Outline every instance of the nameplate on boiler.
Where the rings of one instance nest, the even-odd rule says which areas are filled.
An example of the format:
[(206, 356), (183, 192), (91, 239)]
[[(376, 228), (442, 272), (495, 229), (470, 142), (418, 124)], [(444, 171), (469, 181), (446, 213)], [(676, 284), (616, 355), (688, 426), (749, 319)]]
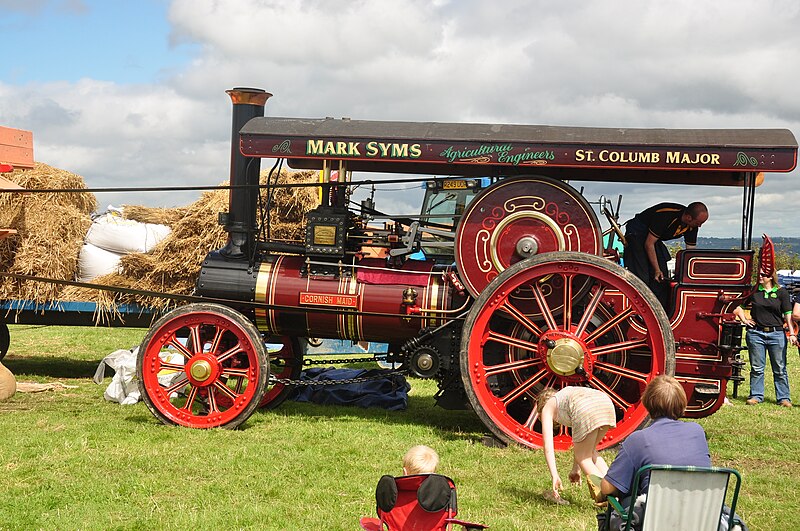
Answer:
[(329, 294), (304, 292), (299, 293), (299, 304), (304, 305), (327, 306), (333, 306), (349, 308), (358, 308), (358, 295)]

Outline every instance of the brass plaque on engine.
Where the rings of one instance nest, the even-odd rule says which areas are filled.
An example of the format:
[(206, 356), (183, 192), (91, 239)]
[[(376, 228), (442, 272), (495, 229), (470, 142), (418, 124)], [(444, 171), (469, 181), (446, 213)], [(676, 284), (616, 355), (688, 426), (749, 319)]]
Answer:
[(336, 243), (336, 226), (315, 225), (314, 228), (314, 232), (313, 241), (314, 245), (334, 246)]

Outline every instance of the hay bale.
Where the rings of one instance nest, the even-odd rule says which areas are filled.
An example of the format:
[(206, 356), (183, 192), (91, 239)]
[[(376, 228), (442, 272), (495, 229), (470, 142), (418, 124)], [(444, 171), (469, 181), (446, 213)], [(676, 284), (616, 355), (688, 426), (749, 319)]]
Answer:
[[(16, 226), (18, 241), (10, 264), (5, 270), (11, 273), (63, 280), (72, 280), (76, 271), (79, 251), (83, 244), (83, 238), (92, 220), (85, 214), (71, 207), (57, 204), (41, 204), (34, 208), (27, 208), (23, 213), (21, 223)], [(62, 285), (7, 279), (0, 288), (0, 299), (9, 299), (14, 298), (39, 302), (58, 300)]]
[[(0, 243), (0, 268), (11, 273), (39, 276), (61, 280), (73, 280), (84, 235), (91, 223), (90, 215), (97, 207), (96, 197), (88, 192), (48, 192), (22, 195), (18, 193), (0, 193), (0, 226), (16, 229), (18, 233)], [(86, 189), (83, 178), (75, 174), (40, 163), (35, 163), (35, 168), (25, 171), (18, 170), (8, 175), (9, 179), (29, 190), (64, 189)], [(53, 284), (5, 279), (0, 288), (0, 299), (19, 299), (42, 303), (58, 300), (62, 286)]]
[[(227, 241), (227, 234), (218, 223), (218, 214), (229, 209), (229, 190), (213, 190), (203, 194), (198, 201), (186, 207), (171, 209), (155, 209), (125, 205), (122, 216), (136, 221), (166, 224), (173, 231), (149, 253), (124, 255), (120, 263), (120, 272), (95, 279), (94, 283), (128, 287), (140, 290), (182, 295), (193, 294), (203, 260), (209, 252), (222, 248)], [(304, 241), (305, 214), (319, 204), (318, 187), (298, 187), (273, 189), (271, 212), (271, 238), (286, 241)], [(134, 303), (151, 308), (164, 309), (182, 303), (168, 299), (140, 295), (118, 294), (110, 299), (111, 293), (84, 289), (81, 294), (70, 292), (71, 295), (86, 297), (106, 309), (112, 303)], [(280, 184), (309, 183), (317, 181), (317, 173), (313, 171), (290, 172), (284, 170), (273, 180)], [(265, 169), (260, 176), (261, 183), (265, 185), (268, 173)], [(266, 204), (267, 192), (262, 188), (262, 204)]]
[[(224, 189), (204, 192), (199, 200), (189, 206), (176, 208), (155, 208), (132, 205), (124, 205), (123, 217), (141, 222), (162, 224), (171, 227), (171, 233), (148, 253), (132, 253), (121, 257), (119, 272), (93, 279), (95, 284), (182, 295), (193, 294), (203, 259), (209, 252), (224, 247), (228, 235), (218, 223), (218, 214), (229, 209), (229, 191)], [(21, 230), (17, 237), (0, 243), (0, 260), (13, 262), (4, 270), (27, 274), (69, 280), (73, 279), (83, 238), (92, 222), (89, 216), (96, 208), (95, 196), (82, 197), (78, 194), (48, 194), (30, 194), (34, 201), (4, 212), (9, 221), (7, 226)], [(19, 298), (39, 301), (94, 301), (98, 306), (98, 321), (103, 321), (109, 313), (115, 313), (117, 303), (136, 303), (146, 307), (164, 309), (181, 303), (168, 299), (69, 286), (65, 288), (37, 283), (32, 286), (15, 283), (0, 290), (0, 299)], [(286, 241), (304, 241), (305, 214), (319, 204), (318, 188), (314, 187), (273, 188), (271, 208), (271, 239)], [(30, 188), (85, 188), (81, 177), (44, 165), (38, 165), (34, 175), (19, 174), (17, 183)], [(284, 169), (273, 181), (279, 184), (312, 183), (317, 181), (317, 171), (290, 172)], [(261, 184), (265, 184), (269, 172), (265, 170), (260, 175)], [(267, 192), (262, 188), (260, 204), (266, 204)], [(52, 172), (53, 181), (47, 179), (47, 171)], [(7, 195), (0, 194), (0, 205)]]
[[(21, 195), (17, 193), (0, 193), (0, 225), (13, 228), (10, 220), (16, 219), (21, 211), (43, 204), (57, 205), (73, 208), (84, 214), (89, 215), (97, 209), (97, 201), (94, 194), (86, 192), (74, 192), (70, 193), (54, 192)], [(86, 189), (84, 178), (76, 174), (41, 163), (36, 162), (33, 169), (23, 170), (19, 169), (9, 174), (4, 174), (6, 178), (27, 189), (32, 190), (61, 189)]]

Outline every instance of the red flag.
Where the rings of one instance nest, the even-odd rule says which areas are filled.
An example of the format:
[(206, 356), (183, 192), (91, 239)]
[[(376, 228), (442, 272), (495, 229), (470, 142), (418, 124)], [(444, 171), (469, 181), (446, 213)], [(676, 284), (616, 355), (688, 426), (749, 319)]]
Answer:
[(761, 276), (772, 277), (775, 270), (774, 249), (773, 243), (766, 234), (761, 234), (764, 241), (759, 253), (759, 273)]

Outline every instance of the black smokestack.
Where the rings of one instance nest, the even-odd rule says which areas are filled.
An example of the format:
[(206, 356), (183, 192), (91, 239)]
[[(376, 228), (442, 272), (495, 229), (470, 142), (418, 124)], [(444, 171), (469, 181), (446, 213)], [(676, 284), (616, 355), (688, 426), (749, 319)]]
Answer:
[(254, 248), (255, 237), (257, 229), (256, 212), (261, 158), (245, 158), (240, 151), (239, 131), (252, 118), (264, 116), (265, 102), (273, 95), (261, 89), (238, 87), (225, 92), (230, 96), (233, 105), (232, 116), (230, 177), (230, 186), (247, 186), (242, 188), (231, 188), (229, 196), (229, 207), (227, 216), (224, 222), (224, 229), (228, 234), (228, 240), (225, 247), (219, 251), (224, 257), (235, 258), (250, 256)]

